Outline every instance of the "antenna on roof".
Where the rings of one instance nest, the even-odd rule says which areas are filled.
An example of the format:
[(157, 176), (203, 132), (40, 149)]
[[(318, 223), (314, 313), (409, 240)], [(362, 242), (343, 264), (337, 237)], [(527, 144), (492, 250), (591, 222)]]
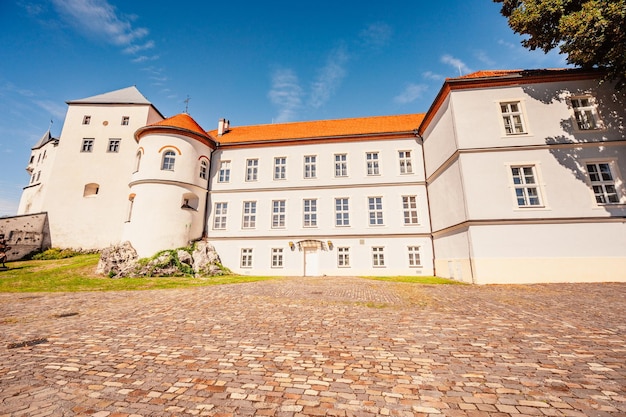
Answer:
[(50, 122), (48, 131), (52, 131), (51, 130), (53, 123), (53, 119), (50, 119)]
[(184, 113), (188, 114), (188, 106), (190, 99), (189, 95), (186, 96), (188, 97), (184, 100), (185, 104), (185, 109)]

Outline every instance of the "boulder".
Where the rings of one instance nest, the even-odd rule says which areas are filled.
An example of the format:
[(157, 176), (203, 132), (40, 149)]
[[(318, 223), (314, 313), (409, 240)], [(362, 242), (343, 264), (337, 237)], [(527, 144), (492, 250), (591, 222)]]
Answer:
[(192, 254), (193, 262), (193, 268), (196, 275), (220, 275), (222, 273), (221, 261), (214, 247), (207, 241), (203, 240), (196, 242), (194, 250)]
[(137, 262), (138, 258), (137, 253), (130, 243), (127, 241), (119, 245), (114, 245), (102, 250), (96, 271), (96, 273), (117, 277), (128, 276), (135, 270), (138, 264)]

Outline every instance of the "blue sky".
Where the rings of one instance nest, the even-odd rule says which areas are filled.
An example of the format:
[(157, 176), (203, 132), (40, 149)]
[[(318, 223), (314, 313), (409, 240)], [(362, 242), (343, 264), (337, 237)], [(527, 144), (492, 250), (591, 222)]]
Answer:
[(52, 123), (52, 135), (59, 136), (67, 107), (65, 102), (135, 85), (166, 117), (185, 111), (185, 99), (189, 97), (189, 113), (204, 129), (215, 129), (219, 118), (230, 119), (230, 126), (426, 112), (445, 78), (485, 69), (550, 68), (566, 66), (564, 57), (554, 52), (526, 51), (499, 12), (500, 5), (487, 0), (326, 1), (215, 1), (179, 2), (156, 0), (51, 0), (47, 1), (1, 0), (0, 9), (0, 216), (15, 214), (21, 193), (29, 178), (25, 170), (32, 147)]

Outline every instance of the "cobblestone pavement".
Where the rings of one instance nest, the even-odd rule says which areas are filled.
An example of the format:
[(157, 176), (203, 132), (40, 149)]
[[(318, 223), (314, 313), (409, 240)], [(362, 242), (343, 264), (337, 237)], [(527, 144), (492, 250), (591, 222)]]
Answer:
[(96, 417), (208, 415), (226, 416), (626, 416), (626, 284), (570, 284), (514, 286), (440, 286), (390, 283), (354, 278), (293, 278), (272, 281), (181, 290), (121, 292), (32, 294), (0, 294), (0, 416), (92, 416)]

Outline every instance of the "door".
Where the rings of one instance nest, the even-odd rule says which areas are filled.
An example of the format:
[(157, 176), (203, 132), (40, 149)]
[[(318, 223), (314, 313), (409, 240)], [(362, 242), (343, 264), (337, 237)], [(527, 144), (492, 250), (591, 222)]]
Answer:
[(306, 248), (304, 251), (304, 276), (319, 276), (319, 250), (316, 248)]

